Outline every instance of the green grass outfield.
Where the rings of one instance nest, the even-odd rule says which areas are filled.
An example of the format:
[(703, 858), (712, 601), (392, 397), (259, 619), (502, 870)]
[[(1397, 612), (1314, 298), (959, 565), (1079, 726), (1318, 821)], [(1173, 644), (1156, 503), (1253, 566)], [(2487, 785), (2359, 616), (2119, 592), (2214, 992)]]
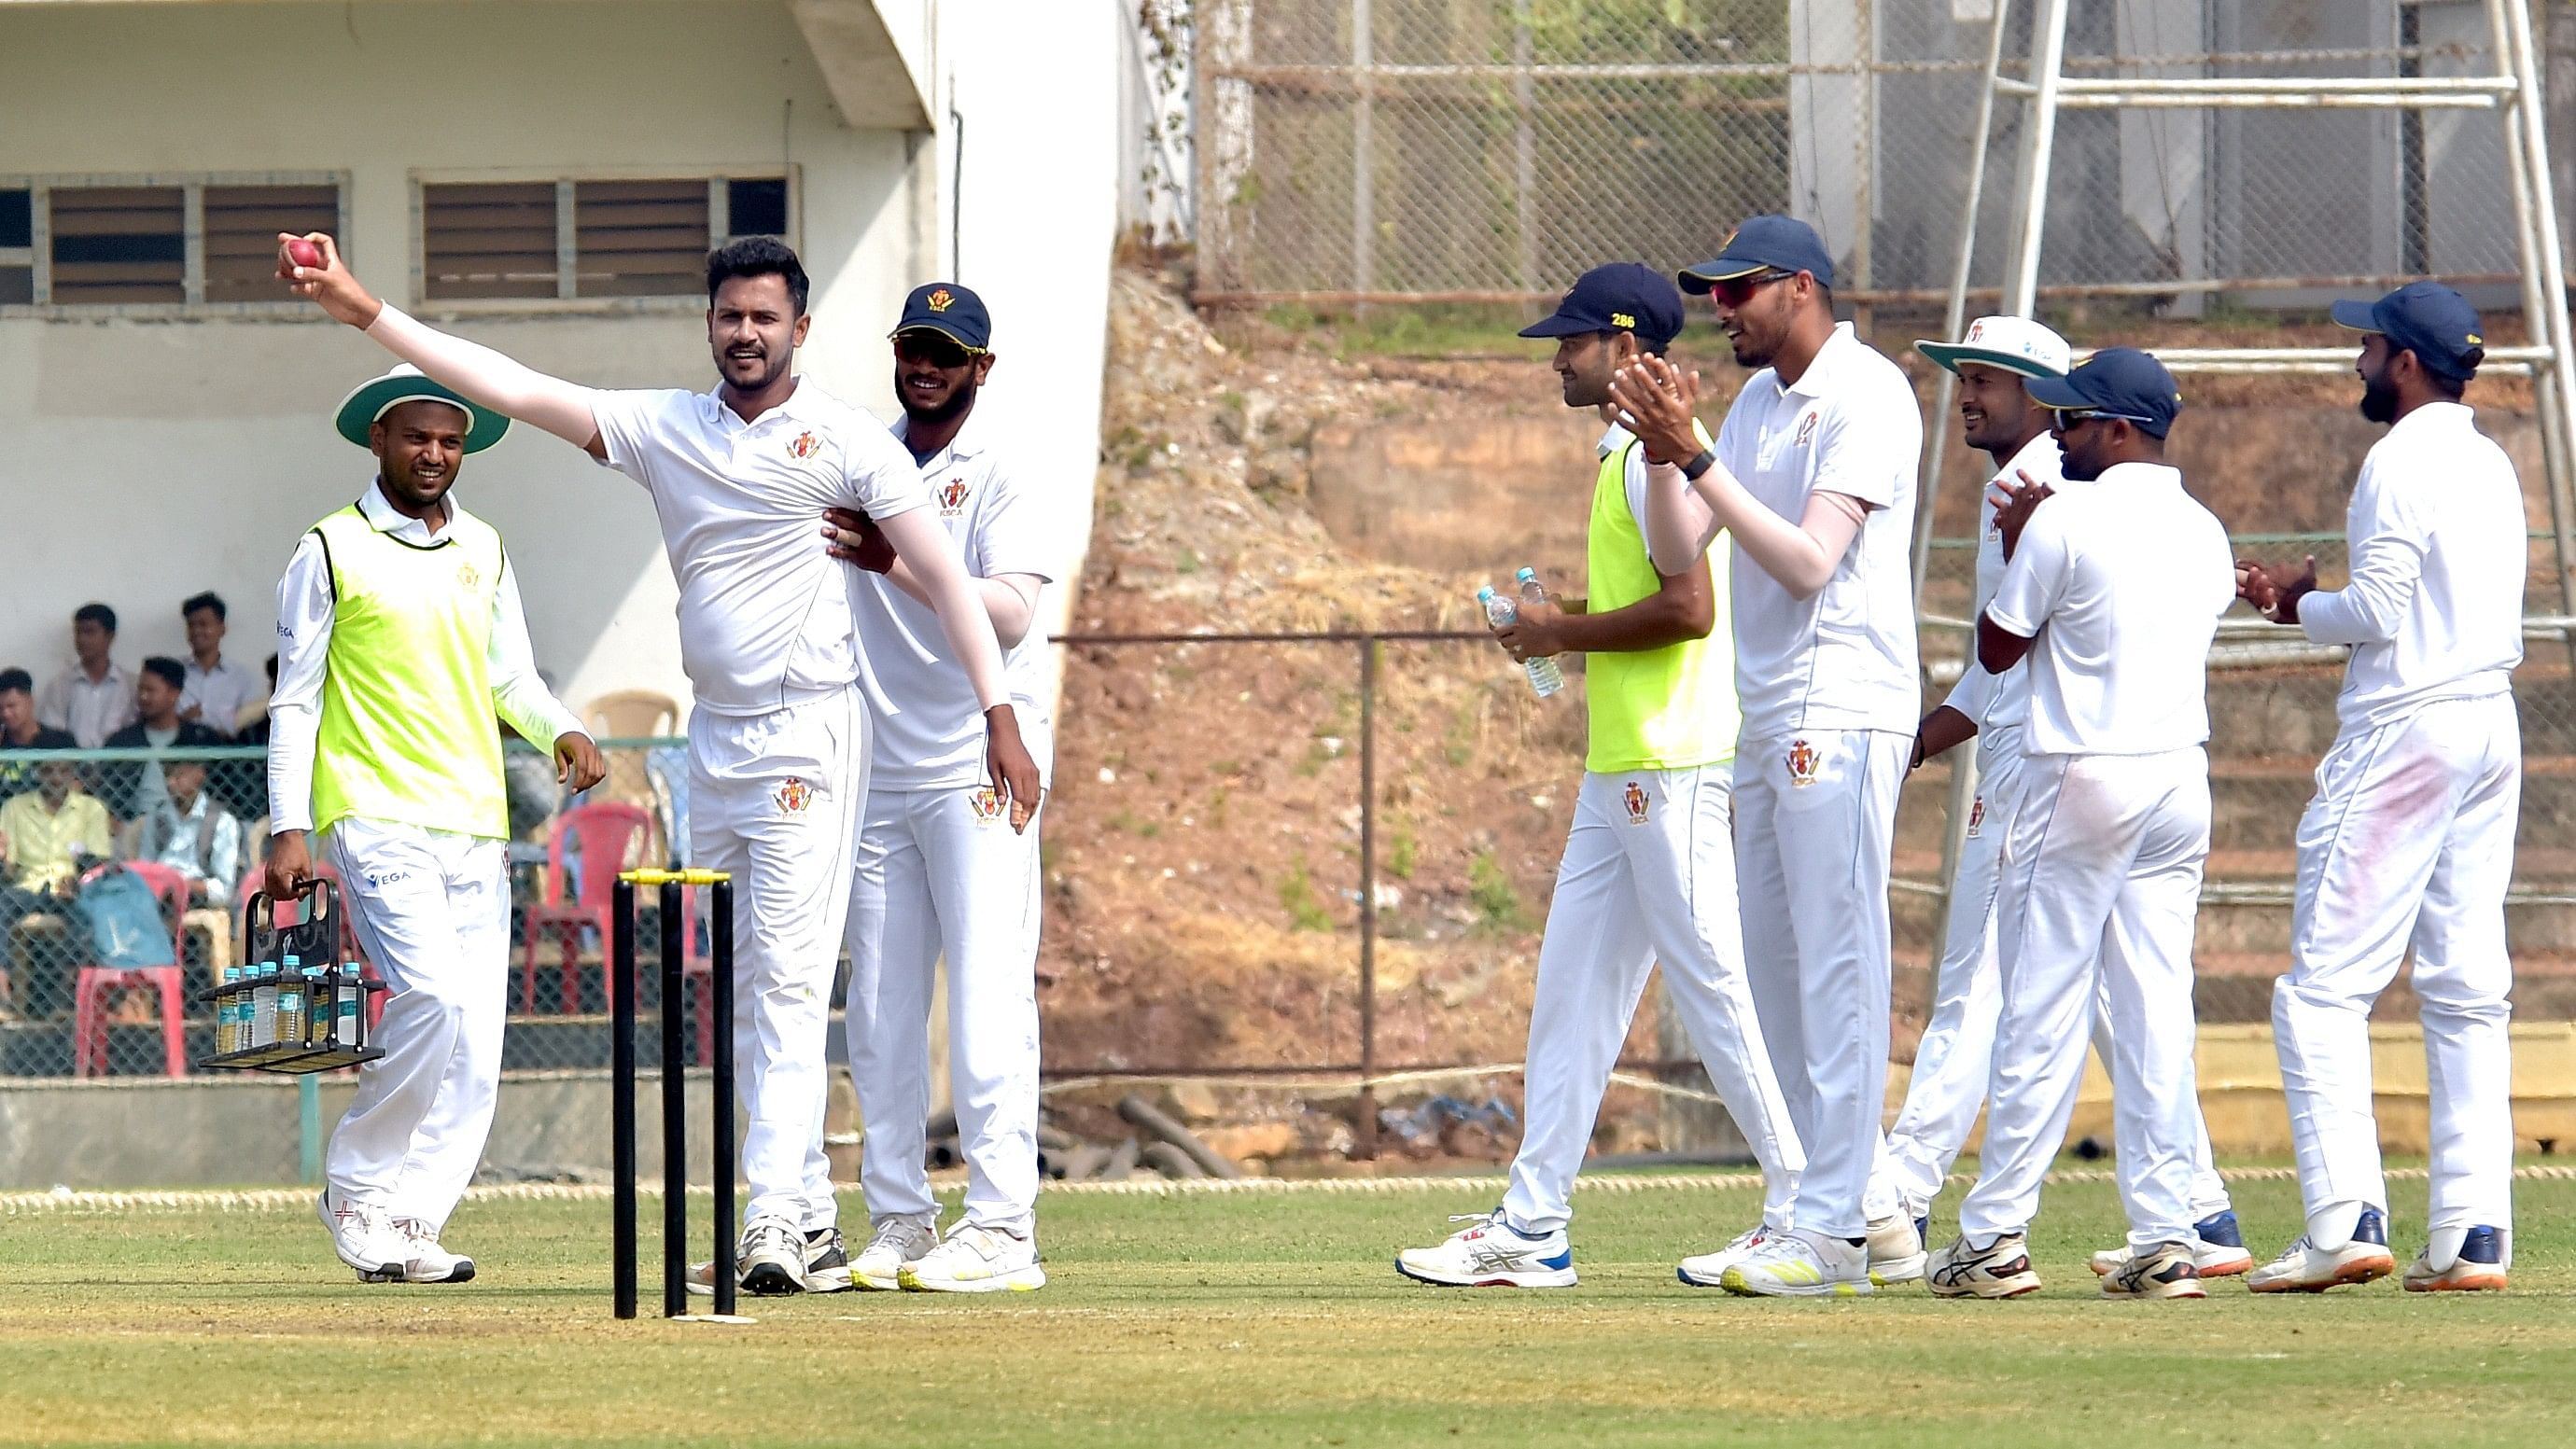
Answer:
[[(1673, 1260), (1720, 1244), (1756, 1207), (1751, 1191), (1632, 1180), (1578, 1195), (1578, 1289), (1545, 1293), (1427, 1289), (1396, 1278), (1390, 1255), (1445, 1233), (1444, 1214), (1489, 1205), (1489, 1188), (1144, 1195), (1049, 1192), (1040, 1211), (1052, 1286), (1039, 1294), (954, 1298), (869, 1294), (747, 1302), (750, 1327), (609, 1318), (605, 1201), (469, 1201), (448, 1233), (484, 1270), (464, 1288), (361, 1287), (332, 1258), (309, 1208), (0, 1211), (0, 1444), (1089, 1444), (1850, 1445), (2567, 1443), (2576, 1410), (2576, 1181), (2522, 1181), (2515, 1289), (2506, 1296), (2405, 1296), (2390, 1282), (2314, 1298), (2256, 1300), (2231, 1280), (2204, 1303), (2099, 1303), (2083, 1257), (2119, 1237), (2113, 1189), (2092, 1174), (2051, 1188), (2035, 1246), (2048, 1289), (2018, 1303), (1936, 1302), (1916, 1286), (1857, 1301), (1752, 1302), (1677, 1284)], [(2295, 1230), (2295, 1185), (2278, 1179), (2239, 1183), (2237, 1201), (2259, 1255)], [(2421, 1228), (2421, 1180), (2396, 1184), (2402, 1262)], [(646, 1200), (647, 1257), (659, 1222)]]

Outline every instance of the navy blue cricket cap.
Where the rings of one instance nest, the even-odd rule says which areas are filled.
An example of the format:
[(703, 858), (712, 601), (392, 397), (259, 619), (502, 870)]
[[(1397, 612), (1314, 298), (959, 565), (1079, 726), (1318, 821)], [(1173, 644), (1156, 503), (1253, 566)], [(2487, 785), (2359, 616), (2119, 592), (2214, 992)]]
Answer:
[(1746, 219), (1724, 242), (1717, 257), (1684, 270), (1677, 275), (1680, 287), (1694, 294), (1707, 294), (1716, 283), (1775, 269), (1784, 273), (1809, 272), (1820, 285), (1830, 288), (1834, 282), (1832, 260), (1817, 232), (1807, 223), (1786, 215), (1764, 214)]
[(1639, 262), (1618, 262), (1597, 266), (1581, 275), (1550, 316), (1520, 331), (1522, 338), (1554, 338), (1600, 332), (1628, 331), (1651, 343), (1669, 343), (1684, 326), (1684, 304), (1671, 279)]
[(2182, 405), (2174, 377), (2161, 362), (2145, 351), (2125, 347), (2103, 349), (2062, 377), (2029, 379), (2024, 385), (2031, 400), (2056, 412), (2084, 411), (2125, 420), (2151, 436), (2164, 438)]
[(916, 288), (907, 297), (900, 319), (890, 337), (918, 330), (940, 333), (975, 354), (989, 350), (992, 324), (984, 304), (974, 292), (960, 284), (935, 281)]
[(2331, 304), (2332, 321), (2348, 329), (2385, 335), (2392, 347), (2414, 352), (2426, 369), (2456, 381), (2466, 382), (2475, 376), (2476, 364), (2469, 355), (2483, 348), (2482, 325), (2476, 311), (2458, 291), (2437, 281), (2419, 279), (2370, 302), (2341, 300)]

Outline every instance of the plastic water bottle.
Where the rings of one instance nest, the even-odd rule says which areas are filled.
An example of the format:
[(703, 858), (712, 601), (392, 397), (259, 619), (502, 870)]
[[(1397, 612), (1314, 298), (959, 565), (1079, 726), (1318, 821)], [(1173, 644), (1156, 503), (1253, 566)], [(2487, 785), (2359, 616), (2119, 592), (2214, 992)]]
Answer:
[[(1563, 688), (1562, 672), (1552, 657), (1534, 657), (1522, 662), (1535, 693), (1542, 698), (1553, 696)], [(1492, 625), (1499, 627), (1513, 623), (1518, 618), (1518, 604), (1510, 596), (1499, 594), (1489, 586), (1479, 590), (1477, 598)]]
[(238, 993), (231, 990), (241, 980), (242, 968), (239, 963), (228, 963), (222, 968), (221, 985), (224, 989), (217, 997), (216, 1055), (225, 1055), (239, 1049), (238, 1012)]
[(251, 994), (248, 1048), (270, 1047), (275, 1043), (278, 1005), (278, 962), (263, 961), (256, 972), (256, 985)]
[(275, 993), (274, 1041), (283, 1045), (303, 1045), (305, 1038), (305, 981), (299, 958), (289, 953), (284, 959)]
[(307, 1046), (324, 1046), (328, 1044), (335, 1015), (334, 995), (327, 980), (328, 965), (317, 964), (303, 967), (305, 1014), (300, 1038)]
[(360, 1043), (359, 1014), (364, 994), (358, 962), (349, 962), (342, 969), (336, 991), (336, 1019), (335, 1044), (344, 1047), (355, 1047)]

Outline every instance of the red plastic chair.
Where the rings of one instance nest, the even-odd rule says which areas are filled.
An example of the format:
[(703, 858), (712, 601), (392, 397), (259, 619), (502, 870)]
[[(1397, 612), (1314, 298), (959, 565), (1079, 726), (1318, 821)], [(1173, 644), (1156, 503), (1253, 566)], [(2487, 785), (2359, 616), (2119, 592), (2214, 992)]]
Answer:
[[(176, 870), (156, 863), (136, 861), (121, 866), (146, 882), (158, 897), (172, 928), (173, 964), (161, 967), (115, 968), (90, 963), (77, 969), (74, 994), (74, 1075), (80, 1077), (107, 1074), (108, 1042), (106, 1011), (108, 996), (134, 990), (154, 990), (158, 995), (167, 1076), (186, 1075), (184, 984), (180, 962), (184, 952), (184, 931), (180, 922), (189, 906), (190, 892), (187, 882)], [(98, 866), (82, 876), (84, 886), (118, 866)]]
[[(613, 929), (613, 894), (616, 878), (651, 829), (651, 815), (643, 807), (619, 801), (581, 805), (557, 815), (550, 832), (544, 888), (547, 898), (528, 907), (524, 923), (521, 1014), (533, 1014), (541, 944), (550, 936), (560, 944), (561, 1012), (575, 1014), (580, 1006), (580, 956), (584, 930), (597, 930), (604, 949)], [(577, 841), (583, 867), (578, 900), (563, 900), (567, 840)]]

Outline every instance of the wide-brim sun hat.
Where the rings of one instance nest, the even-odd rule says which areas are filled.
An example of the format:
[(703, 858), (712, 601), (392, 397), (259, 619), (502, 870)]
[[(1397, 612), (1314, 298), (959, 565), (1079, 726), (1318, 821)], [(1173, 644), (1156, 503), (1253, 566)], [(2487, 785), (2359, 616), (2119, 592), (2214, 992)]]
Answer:
[(462, 409), (469, 419), (463, 451), (476, 453), (499, 441), (511, 425), (508, 417), (473, 403), (454, 391), (422, 374), (417, 368), (407, 363), (397, 365), (389, 372), (359, 385), (344, 397), (335, 414), (335, 428), (344, 439), (362, 448), (370, 445), (370, 427), (394, 407), (409, 401), (439, 401)]

